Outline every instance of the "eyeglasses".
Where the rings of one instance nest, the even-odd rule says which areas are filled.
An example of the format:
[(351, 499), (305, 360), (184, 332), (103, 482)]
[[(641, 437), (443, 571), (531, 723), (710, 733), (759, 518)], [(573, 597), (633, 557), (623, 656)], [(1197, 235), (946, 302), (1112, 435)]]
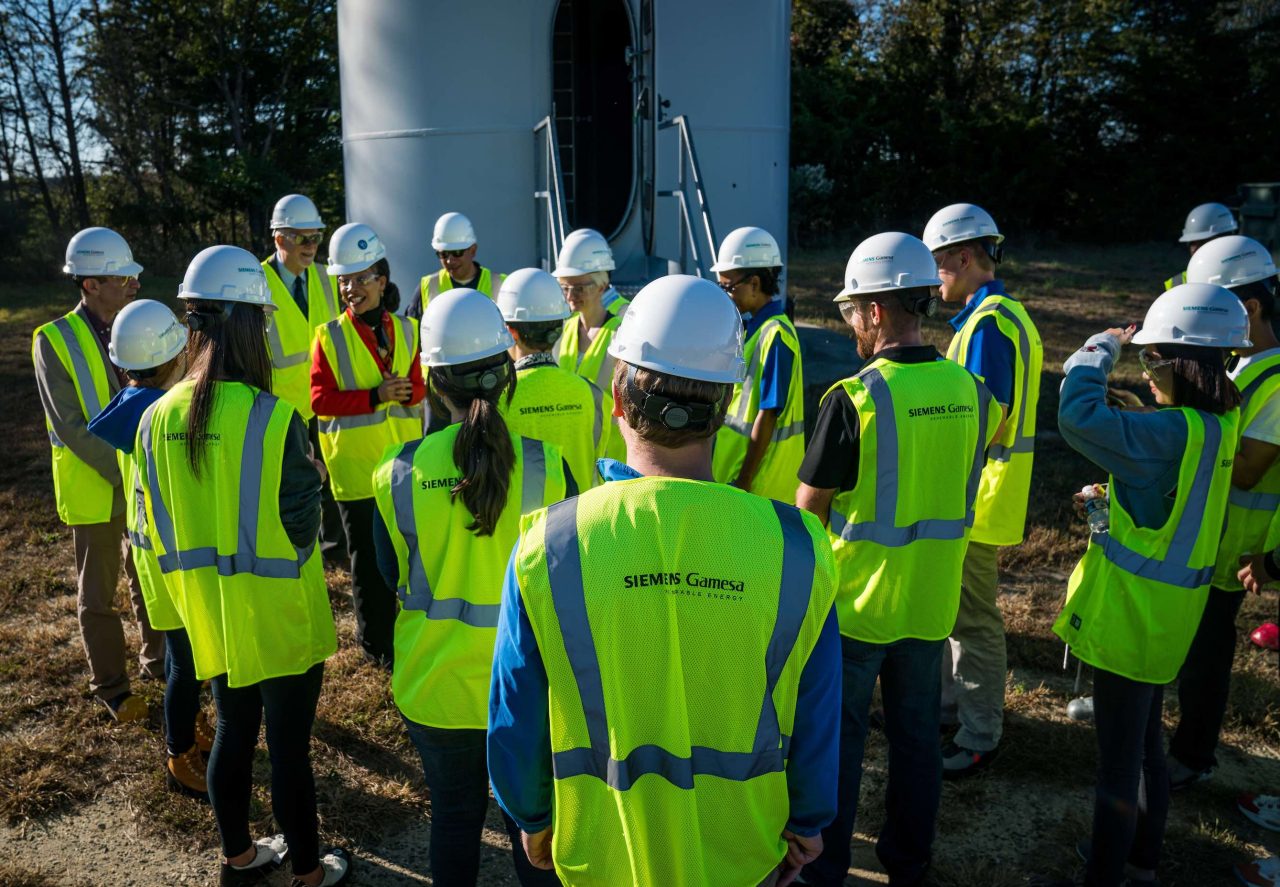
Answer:
[(139, 279), (138, 275), (104, 275), (96, 277), (98, 280), (103, 282), (110, 281), (122, 287), (126, 287), (132, 283), (137, 283)]
[(280, 231), (279, 235), (291, 244), (302, 245), (316, 245), (320, 244), (323, 238), (323, 232), (319, 232), (308, 234), (303, 234), (299, 232)]
[(585, 294), (598, 286), (595, 282), (582, 284), (561, 284), (560, 288), (567, 298), (576, 295)]
[(734, 281), (717, 281), (720, 288), (726, 293), (731, 295), (737, 287), (743, 284), (748, 280), (756, 275), (748, 273)]
[(464, 256), (468, 250), (466, 249), (455, 249), (451, 250), (437, 250), (436, 255), (440, 258), (460, 258)]
[(1164, 359), (1150, 353), (1144, 349), (1138, 353), (1139, 361), (1145, 372), (1149, 374), (1154, 370), (1169, 366), (1175, 362), (1171, 359)]
[(340, 289), (349, 289), (353, 286), (357, 285), (362, 287), (369, 285), (381, 276), (376, 272), (368, 272), (358, 276), (349, 276), (343, 275), (337, 277), (337, 283)]

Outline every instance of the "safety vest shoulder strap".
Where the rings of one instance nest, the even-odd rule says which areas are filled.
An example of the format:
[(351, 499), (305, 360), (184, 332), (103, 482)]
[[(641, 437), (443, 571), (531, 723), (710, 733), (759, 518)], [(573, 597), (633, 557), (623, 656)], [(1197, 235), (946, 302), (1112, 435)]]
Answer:
[(994, 443), (989, 449), (988, 456), (992, 461), (1005, 462), (1015, 453), (1028, 453), (1034, 451), (1034, 434), (1028, 433), (1027, 426), (1032, 413), (1027, 407), (1029, 389), (1032, 381), (1030, 368), (1032, 340), (1025, 317), (1025, 309), (1015, 300), (1002, 296), (986, 300), (966, 324), (959, 337), (961, 341), (960, 354), (955, 357), (948, 356), (960, 363), (965, 363), (970, 339), (980, 321), (988, 317), (997, 317), (997, 327), (1003, 335), (1009, 336), (1009, 331), (1000, 326), (1002, 321), (1014, 327), (1015, 335), (1010, 337), (1017, 351), (1018, 362), (1021, 366), (1017, 403), (1009, 405), (1010, 415), (1016, 423), (1016, 433), (1011, 444)]
[(335, 318), (340, 315), (341, 309), (336, 299), (333, 282), (326, 270), (313, 263), (309, 272), (318, 278), (319, 283), (328, 312), (328, 317)]
[(551, 506), (545, 514), (545, 553), (552, 603), (586, 720), (589, 745), (553, 753), (553, 772), (558, 780), (584, 775), (595, 777), (619, 792), (629, 790), (642, 776), (655, 774), (681, 789), (693, 789), (696, 776), (710, 776), (742, 782), (764, 774), (783, 771), (790, 739), (782, 734), (772, 695), (802, 628), (812, 592), (815, 569), (813, 541), (798, 511), (792, 506), (771, 502), (782, 529), (783, 547), (780, 609), (765, 655), (766, 689), (750, 753), (695, 746), (688, 757), (656, 745), (640, 746), (620, 761), (612, 756), (605, 694), (586, 604), (577, 521), (577, 496)]
[[(104, 393), (109, 397), (112, 389), (111, 380), (114, 374), (106, 365), (96, 334), (82, 317), (75, 313), (71, 312), (44, 326), (37, 333), (43, 332), (47, 337), (50, 330), (55, 331), (56, 338), (49, 337), (59, 355), (70, 363), (68, 370), (79, 393), (86, 420), (90, 421), (98, 415), (105, 405)], [(88, 348), (89, 342), (98, 347)]]

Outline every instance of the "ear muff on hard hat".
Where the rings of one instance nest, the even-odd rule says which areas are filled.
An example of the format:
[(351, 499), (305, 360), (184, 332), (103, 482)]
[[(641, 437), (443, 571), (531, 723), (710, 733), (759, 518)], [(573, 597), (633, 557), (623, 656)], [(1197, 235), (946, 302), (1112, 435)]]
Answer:
[(472, 368), (459, 372), (457, 367), (447, 366), (432, 367), (430, 372), (438, 374), (446, 384), (466, 392), (482, 396), (501, 389), (508, 383), (512, 369), (512, 363), (503, 352), (496, 361), (487, 365)]
[(185, 318), (185, 323), (189, 330), (196, 332), (209, 330), (226, 322), (229, 318), (237, 303), (231, 302), (222, 302), (215, 305), (199, 305), (193, 304), (188, 306), (188, 312)]
[(635, 381), (637, 367), (629, 365), (626, 372), (626, 389), (628, 396), (644, 416), (674, 431), (706, 429), (716, 417), (719, 405), (696, 402), (683, 402), (661, 395), (646, 391), (638, 386)]

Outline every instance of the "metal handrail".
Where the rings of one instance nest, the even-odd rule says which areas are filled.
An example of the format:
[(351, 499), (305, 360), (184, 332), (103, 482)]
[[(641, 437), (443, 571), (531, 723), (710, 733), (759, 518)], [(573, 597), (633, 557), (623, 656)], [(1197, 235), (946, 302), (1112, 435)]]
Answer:
[(717, 244), (708, 198), (693, 142), (688, 115), (678, 115), (670, 120), (661, 122), (658, 126), (659, 131), (674, 128), (679, 130), (680, 148), (678, 156), (677, 188), (673, 190), (657, 191), (657, 196), (676, 198), (680, 210), (681, 232), (681, 268), (685, 271), (690, 256), (699, 275), (709, 276), (708, 269), (701, 257), (695, 232), (689, 211), (689, 203), (687, 195), (686, 164), (691, 175), (705, 237), (708, 257), (714, 257)]
[[(547, 228), (547, 237), (544, 243), (548, 250), (542, 258), (543, 264), (554, 263), (566, 236), (567, 218), (563, 188), (563, 180), (559, 165), (559, 150), (552, 118), (549, 114), (533, 127), (536, 151), (539, 141), (545, 145), (546, 160), (543, 166), (543, 180), (545, 187), (533, 193), (536, 208), (539, 201), (546, 200), (545, 220)], [(539, 132), (545, 128), (545, 138), (539, 138)]]

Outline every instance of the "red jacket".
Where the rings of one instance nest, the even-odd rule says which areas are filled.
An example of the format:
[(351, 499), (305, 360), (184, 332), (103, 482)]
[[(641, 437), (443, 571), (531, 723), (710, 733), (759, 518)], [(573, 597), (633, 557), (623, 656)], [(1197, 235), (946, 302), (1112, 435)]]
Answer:
[[(376, 405), (376, 389), (349, 391), (340, 390), (336, 375), (330, 366), (318, 339), (313, 347), (311, 376), (311, 396), (312, 408), (318, 415), (331, 416), (361, 415), (373, 412)], [(347, 308), (345, 313), (375, 361), (385, 374), (390, 374), (394, 358), (393, 352), (385, 362), (379, 356), (373, 329)], [(417, 405), (425, 396), (425, 385), (418, 353), (418, 342), (413, 342), (414, 357), (410, 364), (409, 377), (412, 383), (412, 395), (408, 405)], [(393, 349), (395, 344), (394, 326), (395, 322), (389, 313), (383, 312), (382, 320), (386, 337)]]

